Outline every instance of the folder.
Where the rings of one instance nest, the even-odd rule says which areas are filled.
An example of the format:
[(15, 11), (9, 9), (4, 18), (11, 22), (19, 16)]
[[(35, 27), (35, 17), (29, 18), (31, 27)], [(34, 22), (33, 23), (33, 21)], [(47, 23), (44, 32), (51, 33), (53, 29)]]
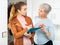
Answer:
[(31, 28), (26, 32), (29, 33), (34, 32), (38, 30), (39, 29), (41, 28), (39, 27), (37, 28)]

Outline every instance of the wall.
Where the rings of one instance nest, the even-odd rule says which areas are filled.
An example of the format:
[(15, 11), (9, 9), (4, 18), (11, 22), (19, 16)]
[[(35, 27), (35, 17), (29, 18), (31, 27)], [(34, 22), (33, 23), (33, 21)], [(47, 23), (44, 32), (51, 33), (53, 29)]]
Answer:
[[(58, 0), (44, 0), (46, 1), (42, 0), (37, 0), (39, 1), (35, 0), (29, 0), (27, 1), (28, 3), (29, 9), (28, 14), (32, 16), (33, 16), (33, 17), (38, 15), (38, 11), (39, 5), (43, 3), (47, 3), (51, 5), (52, 9), (48, 16), (53, 22), (54, 24), (59, 25), (60, 25), (60, 20), (57, 19), (60, 19), (59, 15), (60, 17), (60, 5), (59, 7), (60, 1)], [(30, 5), (30, 6), (29, 7), (29, 5)], [(31, 12), (32, 12), (32, 13), (31, 14)]]
[[(8, 38), (7, 40), (7, 34), (6, 36), (7, 32), (7, 0), (0, 0), (0, 45), (7, 45), (8, 40), (7, 42)], [(3, 32), (3, 36), (2, 38), (2, 34)], [(4, 2), (3, 3), (3, 1), (4, 1)]]
[(27, 0), (26, 0), (8, 0), (8, 3), (12, 3), (10, 4), (15, 3), (20, 1), (27, 2)]

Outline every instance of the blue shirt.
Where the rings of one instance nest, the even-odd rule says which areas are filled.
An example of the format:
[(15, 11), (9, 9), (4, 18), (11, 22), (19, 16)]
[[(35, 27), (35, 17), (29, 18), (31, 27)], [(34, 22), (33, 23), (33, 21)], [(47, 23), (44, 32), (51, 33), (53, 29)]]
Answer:
[(41, 45), (46, 43), (50, 40), (52, 40), (53, 41), (55, 36), (54, 35), (54, 27), (52, 21), (47, 18), (48, 19), (40, 19), (39, 17), (35, 17), (33, 21), (34, 27), (39, 27), (40, 24), (44, 24), (46, 26), (46, 30), (52, 35), (48, 38), (44, 32), (40, 29), (35, 32), (34, 41), (36, 44)]

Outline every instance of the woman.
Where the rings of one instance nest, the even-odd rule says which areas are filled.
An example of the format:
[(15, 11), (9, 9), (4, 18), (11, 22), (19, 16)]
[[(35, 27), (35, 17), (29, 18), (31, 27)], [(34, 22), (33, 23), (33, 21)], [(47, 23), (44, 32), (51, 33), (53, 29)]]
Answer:
[(33, 26), (31, 18), (27, 16), (27, 7), (26, 3), (22, 2), (19, 2), (13, 5), (10, 13), (9, 24), (9, 28), (10, 28), (14, 38), (14, 45), (31, 45), (32, 44), (31, 39), (33, 39), (33, 37), (34, 33), (31, 33), (27, 34), (27, 32), (29, 28), (33, 28)]
[(35, 44), (33, 45), (53, 45), (54, 35), (54, 27), (52, 21), (47, 18), (49, 17), (47, 17), (49, 12), (51, 11), (51, 6), (49, 4), (45, 3), (44, 3), (40, 5), (39, 10), (39, 14), (37, 18), (36, 16), (34, 23), (35, 21), (34, 26), (35, 27), (40, 27), (40, 29), (35, 32), (34, 40)]

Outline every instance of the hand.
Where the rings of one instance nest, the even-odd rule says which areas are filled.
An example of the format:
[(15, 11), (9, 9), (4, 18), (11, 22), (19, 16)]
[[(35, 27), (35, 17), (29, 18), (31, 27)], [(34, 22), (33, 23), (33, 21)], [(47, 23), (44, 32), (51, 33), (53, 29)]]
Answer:
[(42, 31), (46, 33), (46, 31), (47, 33), (46, 28), (44, 24), (42, 24), (39, 26), (42, 30)]
[[(27, 34), (27, 31), (24, 35), (28, 38), (31, 38), (32, 37), (31, 33)], [(30, 25), (26, 27), (27, 29), (28, 32), (28, 29), (32, 28), (32, 25)]]
[(32, 36), (33, 35), (29, 34), (28, 33), (27, 38), (31, 38)]
[(46, 36), (49, 37), (52, 35), (48, 32), (47, 33), (46, 26), (43, 24), (42, 23), (39, 27), (41, 28), (44, 33), (45, 31)]
[(27, 34), (28, 33), (23, 34), (28, 38), (31, 38), (32, 37), (31, 33)]

